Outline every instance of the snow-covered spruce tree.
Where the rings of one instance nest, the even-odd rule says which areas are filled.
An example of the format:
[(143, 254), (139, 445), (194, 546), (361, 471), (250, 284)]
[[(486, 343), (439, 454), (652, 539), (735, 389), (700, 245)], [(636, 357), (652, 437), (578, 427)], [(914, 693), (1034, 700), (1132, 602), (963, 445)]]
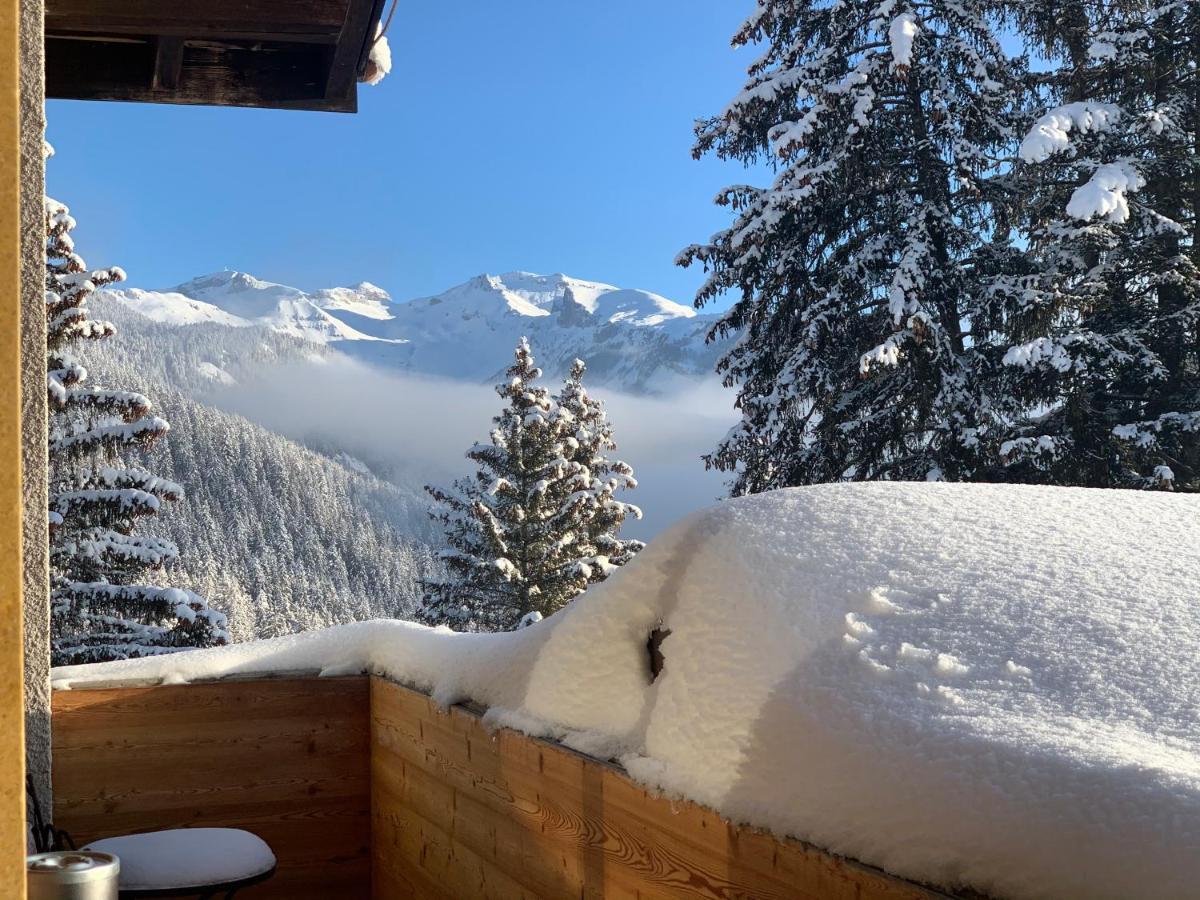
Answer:
[(1001, 452), (1007, 479), (1096, 486), (1200, 490), (1200, 168), (1200, 3), (1152, 0), (1124, 3), (1071, 0), (1046, 10), (1046, 0), (1033, 0), (1024, 6), (1023, 30), (1048, 51), (1054, 67), (1040, 76), (1045, 105), (1021, 145), (1020, 194), (1030, 199), (1026, 210), (1031, 276), (1012, 300), (1008, 318), (1012, 345), (1004, 359), (1010, 394), (1017, 404)]
[(975, 479), (994, 461), (983, 449), (993, 410), (981, 386), (993, 366), (990, 275), (1013, 265), (1005, 212), (1010, 199), (996, 175), (1004, 170), (1023, 90), (1020, 62), (1007, 58), (996, 37), (998, 4), (985, 0), (873, 1), (762, 0), (734, 37), (734, 45), (763, 44), (744, 88), (720, 116), (698, 122), (694, 154), (771, 164), (776, 174), (771, 187), (733, 186), (716, 199), (736, 211), (733, 226), (680, 254), (680, 265), (700, 262), (711, 273), (695, 300), (699, 307), (728, 291), (737, 299), (713, 334), (740, 333), (740, 339), (719, 365), (728, 386), (736, 386), (742, 421), (705, 461), (734, 474), (733, 494), (843, 479)]
[(506, 401), (487, 443), (474, 446), (466, 455), (479, 467), (473, 477), (459, 480), (451, 489), (426, 487), (436, 502), (430, 515), (444, 527), (448, 549), (441, 554), (447, 577), (441, 581), (428, 581), (420, 619), (431, 624), (448, 624), (459, 630), (507, 630), (515, 627), (531, 612), (547, 617), (632, 555), (641, 545), (620, 540), (615, 533), (626, 514), (637, 514), (634, 508), (613, 499), (613, 490), (634, 484), (628, 467), (602, 458), (611, 437), (576, 378), (564, 391), (571, 406), (560, 411), (547, 390), (536, 383), (540, 376), (527, 340), (523, 338), (515, 350), (515, 360), (496, 392)]
[(645, 545), (642, 541), (619, 538), (619, 532), (627, 517), (642, 518), (640, 507), (615, 498), (619, 490), (636, 488), (637, 484), (632, 468), (621, 460), (609, 458), (608, 453), (617, 449), (612, 427), (602, 402), (590, 396), (582, 383), (586, 366), (582, 360), (576, 359), (555, 402), (553, 416), (560, 433), (566, 459), (571, 466), (572, 496), (584, 498), (586, 502), (578, 509), (573, 550), (577, 565), (581, 566), (590, 584), (605, 580), (612, 571), (631, 560)]
[(89, 319), (86, 303), (98, 287), (124, 279), (121, 269), (90, 271), (74, 250), (70, 232), (75, 224), (64, 205), (46, 198), (46, 308), (48, 328), (48, 356), (50, 499), (50, 554), (52, 585), (52, 663), (59, 665), (157, 654), (192, 646), (208, 646), (225, 642), (225, 617), (191, 591), (140, 585), (139, 578), (177, 556), (177, 548), (167, 540), (132, 535), (139, 518), (156, 513), (163, 501), (180, 498), (180, 486), (142, 470), (122, 466), (119, 455), (123, 449), (145, 447), (167, 433), (167, 422), (150, 414), (150, 403), (142, 394), (86, 386), (87, 371), (70, 348), (79, 341), (103, 339), (115, 333), (110, 323)]

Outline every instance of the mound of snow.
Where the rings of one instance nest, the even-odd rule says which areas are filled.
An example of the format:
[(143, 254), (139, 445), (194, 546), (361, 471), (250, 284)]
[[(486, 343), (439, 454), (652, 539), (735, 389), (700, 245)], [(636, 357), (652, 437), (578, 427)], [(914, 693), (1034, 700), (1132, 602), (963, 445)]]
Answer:
[(206, 378), (224, 386), (232, 386), (237, 383), (236, 379), (225, 370), (213, 363), (206, 361), (202, 361), (196, 367), (199, 374)]
[[(469, 698), (488, 705), (491, 721), (558, 738), (578, 750), (621, 759), (634, 778), (709, 805), (724, 815), (806, 840), (905, 876), (950, 886), (968, 885), (999, 897), (1167, 898), (1193, 895), (1200, 880), (1200, 622), (1200, 497), (1057, 488), (928, 484), (851, 484), (789, 490), (727, 502), (684, 521), (563, 612), (512, 634), (469, 635), (384, 620), (215, 650), (54, 670), (58, 685), (125, 678), (180, 680), (320, 666), (330, 674), (368, 669), (428, 691), (442, 704)], [(671, 632), (662, 645), (666, 668), (655, 682), (649, 681), (646, 636), (659, 622)]]

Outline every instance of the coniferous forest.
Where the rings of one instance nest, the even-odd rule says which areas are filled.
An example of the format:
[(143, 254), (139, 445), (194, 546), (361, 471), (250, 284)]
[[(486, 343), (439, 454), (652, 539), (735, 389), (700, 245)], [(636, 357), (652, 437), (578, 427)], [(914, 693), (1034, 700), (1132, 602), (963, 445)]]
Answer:
[(184, 485), (183, 500), (142, 527), (174, 542), (184, 551), (169, 569), (174, 583), (190, 586), (227, 613), (233, 640), (267, 637), (373, 617), (412, 617), (420, 600), (419, 582), (435, 565), (422, 503), (417, 495), (198, 399), (204, 386), (203, 363), (218, 358), (237, 376), (271, 364), (304, 358), (318, 349), (298, 339), (261, 330), (201, 325), (175, 329), (138, 319), (110, 302), (97, 304), (97, 309), (117, 323), (118, 337), (89, 349), (89, 361), (100, 377), (112, 383), (136, 382), (153, 392), (157, 408), (172, 426), (168, 437), (145, 452), (144, 462)]
[(1200, 164), (1197, 151), (1200, 81), (1200, 8), (1194, 2), (1068, 0), (838, 3), (762, 0), (732, 40), (760, 51), (741, 90), (721, 113), (697, 122), (694, 153), (771, 167), (770, 185), (729, 187), (717, 199), (732, 210), (733, 223), (708, 241), (685, 249), (678, 262), (708, 271), (697, 306), (731, 294), (735, 302), (711, 334), (742, 336), (718, 366), (737, 395), (743, 421), (706, 460), (731, 474), (734, 494), (848, 479), (996, 481), (1200, 491)]
[(141, 393), (89, 384), (89, 372), (76, 353), (79, 345), (108, 339), (116, 332), (112, 323), (91, 318), (87, 303), (98, 288), (125, 279), (120, 267), (90, 271), (76, 250), (71, 233), (76, 223), (64, 205), (45, 197), (45, 281), (49, 423), (49, 541), (50, 547), (52, 659), (58, 665), (159, 654), (185, 647), (221, 645), (227, 642), (226, 617), (193, 592), (146, 582), (179, 556), (177, 545), (167, 539), (133, 534), (141, 520), (156, 515), (163, 503), (181, 499), (182, 486), (142, 468), (124, 465), (122, 450), (150, 448), (168, 433), (169, 424), (152, 412), (152, 403)]

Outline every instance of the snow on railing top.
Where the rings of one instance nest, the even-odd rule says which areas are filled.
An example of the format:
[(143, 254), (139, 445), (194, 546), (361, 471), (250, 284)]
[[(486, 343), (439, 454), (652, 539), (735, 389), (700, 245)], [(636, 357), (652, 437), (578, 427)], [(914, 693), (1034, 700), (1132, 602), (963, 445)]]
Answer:
[[(172, 682), (289, 669), (319, 669), (327, 675), (372, 671), (429, 692), (442, 704), (470, 699), (488, 706), (488, 721), (560, 740), (585, 753), (617, 759), (643, 783), (708, 804), (730, 818), (801, 838), (912, 878), (953, 886), (961, 881), (998, 896), (1176, 897), (1189, 895), (1200, 878), (1200, 674), (1194, 662), (1200, 652), (1200, 498), (1167, 494), (1035, 487), (893, 483), (834, 485), (733, 500), (684, 521), (652, 543), (637, 559), (555, 616), (510, 634), (457, 634), (393, 620), (353, 624), (313, 633), (159, 658), (54, 670), (57, 686), (142, 677)], [(646, 636), (661, 627), (662, 672), (652, 682)]]

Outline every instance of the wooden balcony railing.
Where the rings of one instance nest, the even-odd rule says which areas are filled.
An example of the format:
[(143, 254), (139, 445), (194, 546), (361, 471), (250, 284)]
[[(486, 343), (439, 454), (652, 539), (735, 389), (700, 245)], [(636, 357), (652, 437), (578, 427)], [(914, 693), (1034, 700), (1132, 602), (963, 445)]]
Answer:
[(806, 845), (727, 823), (702, 806), (653, 796), (630, 780), (618, 767), (506, 729), (489, 734), (472, 708), (437, 709), (426, 696), (378, 678), (292, 677), (146, 687), (114, 687), (56, 692), (53, 705), (54, 818), (80, 842), (120, 833), (200, 825), (244, 827), (267, 839), (280, 859), (275, 879), (244, 894), (252, 898), (493, 898), (740, 897), (818, 900), (927, 900), (944, 895)]

